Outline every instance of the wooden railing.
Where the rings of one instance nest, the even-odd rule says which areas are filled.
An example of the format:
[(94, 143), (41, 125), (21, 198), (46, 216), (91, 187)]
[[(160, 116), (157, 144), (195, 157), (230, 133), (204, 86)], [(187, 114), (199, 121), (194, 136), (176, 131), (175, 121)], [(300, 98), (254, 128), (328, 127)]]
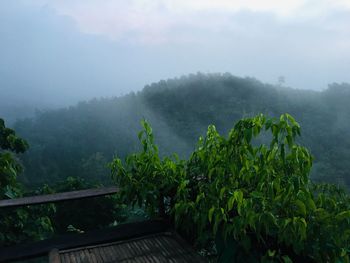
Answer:
[[(22, 244), (10, 247), (0, 247), (0, 263), (5, 262), (9, 262), (10, 260), (27, 259), (36, 256), (47, 254), (54, 248), (61, 248), (72, 247), (78, 245), (83, 245), (111, 239), (110, 235), (112, 234), (117, 235), (113, 229), (106, 229), (102, 234), (98, 231), (77, 235), (68, 234), (54, 239), (35, 242), (31, 244)], [(101, 188), (81, 190), (59, 193), (26, 197), (13, 199), (0, 200), (0, 209), (10, 207), (15, 207), (53, 203), (64, 201), (82, 199), (110, 195), (117, 193), (119, 189), (116, 187), (105, 187)]]
[(48, 203), (52, 203), (69, 200), (89, 198), (114, 194), (118, 192), (118, 187), (104, 187), (102, 188), (90, 189), (74, 191), (59, 193), (43, 195), (34, 196), (12, 199), (0, 200), (0, 208), (9, 207), (24, 206), (41, 204)]

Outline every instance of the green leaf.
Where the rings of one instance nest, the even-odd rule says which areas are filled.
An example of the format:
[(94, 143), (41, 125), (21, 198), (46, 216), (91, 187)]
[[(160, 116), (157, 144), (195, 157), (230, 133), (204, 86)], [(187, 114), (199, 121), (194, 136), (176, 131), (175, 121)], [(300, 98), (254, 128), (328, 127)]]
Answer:
[(247, 143), (251, 143), (250, 142), (252, 138), (252, 128), (247, 128), (249, 129), (244, 130), (244, 136)]
[(301, 240), (305, 240), (306, 238), (306, 230), (307, 224), (304, 218), (300, 218), (302, 219), (299, 219), (299, 225), (298, 223), (299, 228), (299, 232), (301, 239)]
[(298, 209), (298, 212), (305, 216), (306, 214), (306, 209), (305, 205), (302, 201), (298, 200), (297, 200), (294, 202)]
[(259, 133), (260, 131), (260, 128), (255, 125), (253, 128), (253, 134), (255, 138)]
[(276, 253), (276, 250), (272, 250), (268, 249), (268, 256), (270, 257), (274, 257)]
[(293, 263), (293, 261), (288, 257), (290, 256), (282, 256), (283, 262), (286, 263)]
[(336, 219), (341, 221), (342, 220), (346, 219), (350, 219), (350, 210), (346, 210), (348, 211), (344, 211), (339, 213), (335, 216)]
[(196, 199), (196, 203), (197, 203), (204, 198), (205, 198), (205, 197), (204, 193), (202, 193), (198, 195)]
[(215, 210), (215, 207), (211, 207), (208, 213), (208, 217), (210, 224), (212, 222), (213, 214)]
[(258, 191), (254, 191), (250, 193), (250, 196), (256, 198), (263, 198), (263, 196), (264, 196), (262, 192)]
[(231, 196), (228, 201), (228, 210), (230, 210), (234, 207), (233, 206), (235, 200), (235, 196)]
[(5, 189), (6, 189), (5, 193), (4, 193), (6, 197), (10, 198), (11, 199), (16, 198), (16, 194), (14, 190), (10, 187), (7, 185)]
[(308, 205), (308, 209), (309, 208), (313, 211), (315, 211), (316, 210), (316, 206), (314, 201), (313, 201), (311, 197), (310, 197), (306, 200)]
[(241, 205), (243, 200), (243, 195), (242, 191), (238, 190), (237, 189), (234, 193), (234, 197), (238, 204), (239, 205)]
[(222, 199), (224, 194), (226, 190), (226, 187), (222, 187), (220, 191), (219, 198)]
[(286, 136), (287, 143), (290, 149), (291, 148), (293, 147), (293, 140), (291, 136), (289, 135)]
[(346, 249), (342, 248), (341, 251), (340, 257), (341, 255), (341, 257), (345, 257), (348, 253)]

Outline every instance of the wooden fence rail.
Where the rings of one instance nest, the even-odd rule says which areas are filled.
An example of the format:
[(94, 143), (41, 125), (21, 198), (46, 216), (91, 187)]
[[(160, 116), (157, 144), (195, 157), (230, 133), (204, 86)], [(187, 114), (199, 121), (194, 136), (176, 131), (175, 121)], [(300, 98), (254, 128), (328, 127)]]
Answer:
[(52, 203), (62, 201), (78, 199), (89, 198), (93, 197), (109, 195), (114, 194), (118, 192), (118, 187), (104, 187), (102, 188), (90, 189), (82, 190), (67, 192), (51, 194), (34, 196), (20, 198), (12, 199), (0, 200), (0, 208), (8, 207), (12, 207), (32, 205), (48, 203)]

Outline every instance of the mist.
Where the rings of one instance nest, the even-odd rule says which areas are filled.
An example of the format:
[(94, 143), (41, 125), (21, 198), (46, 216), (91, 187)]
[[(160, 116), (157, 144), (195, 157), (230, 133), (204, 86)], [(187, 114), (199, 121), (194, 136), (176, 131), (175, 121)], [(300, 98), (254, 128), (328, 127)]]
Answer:
[[(272, 1), (263, 5), (256, 3), (218, 1), (218, 3), (190, 1), (167, 2), (157, 1), (130, 2), (108, 1), (101, 3), (94, 1), (50, 1), (18, 0), (0, 2), (0, 115), (8, 125), (17, 127), (25, 137), (32, 138), (33, 134), (24, 131), (31, 126), (33, 133), (41, 133), (39, 128), (48, 120), (52, 127), (51, 118), (62, 119), (62, 136), (75, 136), (78, 131), (83, 134), (83, 127), (93, 125), (93, 121), (88, 119), (83, 122), (79, 118), (91, 118), (112, 133), (92, 134), (93, 138), (106, 135), (105, 148), (96, 147), (88, 154), (104, 153), (107, 159), (111, 157), (114, 150), (121, 147), (123, 156), (136, 149), (137, 142), (133, 136), (138, 132), (140, 119), (146, 118), (153, 123), (162, 150), (165, 154), (175, 152), (187, 157), (195, 145), (197, 138), (212, 121), (226, 133), (236, 119), (254, 113), (252, 109), (259, 109), (274, 116), (283, 109), (299, 114), (302, 120), (311, 118), (300, 113), (305, 101), (309, 101), (311, 108), (316, 115), (327, 115), (333, 122), (332, 130), (327, 126), (329, 134), (348, 134), (347, 119), (349, 115), (347, 108), (349, 75), (347, 71), (350, 65), (350, 42), (349, 38), (350, 6), (346, 2), (325, 0), (317, 3), (310, 1), (285, 2), (284, 6)], [(236, 79), (247, 90), (232, 98), (233, 102), (246, 103), (241, 105), (242, 111), (227, 105), (233, 112), (217, 107), (232, 91), (222, 91), (226, 79)], [(249, 104), (257, 101), (248, 94), (256, 84), (259, 88), (258, 96), (270, 95), (271, 108), (266, 105), (256, 108)], [(209, 88), (208, 97), (216, 101), (212, 107), (216, 112), (191, 100), (202, 98), (204, 106), (213, 103), (199, 94), (201, 85)], [(29, 141), (34, 145), (46, 145), (49, 149), (53, 131), (47, 130), (49, 138), (43, 143), (35, 137)], [(167, 99), (168, 93), (175, 97), (177, 89), (191, 97), (182, 96), (175, 104)], [(110, 142), (121, 143), (113, 138), (111, 134), (128, 139), (121, 146)], [(184, 136), (178, 127), (185, 127), (189, 130)], [(90, 159), (86, 153), (73, 158)], [(345, 91), (341, 103), (335, 103), (341, 96), (343, 87)], [(215, 114), (225, 114), (225, 119), (216, 119)], [(124, 130), (120, 123), (127, 124), (129, 128)], [(70, 135), (65, 134), (65, 129), (72, 129)], [(72, 120), (67, 116), (68, 112), (75, 116)], [(188, 87), (189, 91), (182, 91), (181, 86)], [(152, 94), (150, 102), (146, 94)], [(119, 105), (108, 107), (112, 102)], [(170, 113), (182, 112), (179, 116)], [(90, 115), (94, 108), (96, 115)], [(327, 157), (326, 164), (333, 157)], [(46, 178), (46, 169), (42, 176)]]
[[(350, 0), (102, 0), (0, 0), (0, 262), (11, 262), (76, 260), (129, 261), (146, 260), (162, 261), (174, 260), (198, 262), (235, 262), (244, 259), (248, 262), (350, 262), (350, 254), (350, 7)], [(187, 250), (183, 253), (175, 246), (177, 242)], [(173, 251), (163, 247), (165, 243), (172, 245)]]
[(6, 0), (0, 2), (0, 87), (1, 91), (0, 104), (0, 113), (13, 120), (22, 115), (21, 110), (14, 110), (24, 104), (23, 114), (33, 113), (37, 109), (57, 108), (93, 98), (125, 95), (131, 91), (141, 90), (145, 85), (161, 80), (199, 72), (207, 73), (228, 72), (238, 76), (250, 76), (274, 85), (282, 75), (286, 85), (298, 89), (325, 90), (330, 82), (350, 82), (350, 78), (347, 70), (350, 66), (350, 56), (349, 25), (350, 9), (348, 5), (326, 2), (313, 5), (308, 2), (296, 6), (271, 8), (258, 6), (254, 7), (240, 3), (232, 5), (222, 1), (217, 6), (209, 4), (192, 5), (179, 2), (178, 6), (165, 4), (160, 1), (140, 3), (134, 2), (127, 4), (120, 1), (109, 1), (105, 3), (98, 3), (94, 1), (36, 1)]

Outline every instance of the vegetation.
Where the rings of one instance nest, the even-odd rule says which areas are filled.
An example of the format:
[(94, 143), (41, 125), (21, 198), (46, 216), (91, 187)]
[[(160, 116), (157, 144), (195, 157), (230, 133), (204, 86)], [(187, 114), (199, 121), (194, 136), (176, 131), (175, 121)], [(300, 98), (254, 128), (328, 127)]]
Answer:
[[(29, 239), (42, 239), (51, 234), (53, 230), (50, 219), (46, 216), (54, 208), (51, 206), (41, 206), (34, 208), (4, 209), (1, 209), (0, 218), (0, 246), (6, 245), (19, 242), (23, 242)], [(13, 129), (6, 128), (4, 120), (0, 119), (0, 199), (23, 197), (23, 191), (20, 184), (16, 180), (18, 173), (22, 171), (22, 167), (14, 155), (14, 153), (23, 153), (28, 147), (27, 142), (17, 136)]]
[[(125, 221), (128, 216), (128, 212), (127, 207), (113, 196), (104, 196), (102, 197), (96, 197), (87, 199), (66, 201), (55, 204), (55, 210), (48, 215), (52, 223), (54, 234), (63, 234), (67, 232), (85, 232), (91, 230), (101, 229), (113, 224), (118, 224)], [(90, 183), (83, 179), (78, 177), (68, 177), (67, 179), (51, 186), (46, 185), (40, 188), (34, 194), (41, 194), (65, 192), (86, 189), (97, 188), (103, 186)]]
[[(220, 262), (237, 262), (244, 257), (247, 262), (269, 261), (280, 262), (349, 262), (350, 248), (350, 201), (349, 196), (334, 186), (310, 183), (309, 176), (312, 164), (312, 157), (306, 148), (297, 144), (295, 140), (300, 134), (300, 126), (290, 114), (284, 114), (278, 119), (267, 118), (263, 115), (242, 119), (231, 129), (227, 138), (221, 136), (213, 125), (209, 126), (206, 136), (200, 138), (196, 148), (187, 161), (181, 161), (176, 158), (160, 158), (154, 142), (152, 129), (147, 122), (143, 122), (144, 130), (138, 135), (142, 145), (141, 152), (128, 156), (124, 162), (117, 157), (111, 165), (114, 179), (123, 191), (120, 193), (125, 202), (145, 207), (150, 216), (162, 217), (176, 223), (179, 229), (198, 242), (214, 240)], [(267, 145), (257, 143), (256, 138), (264, 133), (270, 133), (270, 140)]]
[[(284, 262), (304, 260), (318, 262), (349, 261), (350, 219), (349, 195), (336, 186), (318, 182), (332, 182), (349, 188), (350, 130), (349, 115), (350, 86), (346, 84), (333, 84), (324, 92), (299, 91), (284, 87), (267, 85), (250, 78), (243, 79), (228, 75), (208, 75), (199, 74), (161, 82), (146, 87), (140, 92), (119, 98), (96, 100), (81, 103), (71, 108), (38, 113), (35, 118), (18, 121), (15, 125), (16, 133), (0, 119), (0, 199), (15, 198), (27, 195), (59, 192), (94, 187), (115, 182), (122, 188), (118, 197), (102, 197), (91, 200), (13, 209), (0, 209), (0, 246), (42, 239), (69, 231), (80, 232), (139, 219), (159, 217), (169, 220), (189, 240), (208, 254), (217, 254), (221, 262), (230, 262), (243, 256), (253, 262), (257, 260)], [(142, 122), (143, 129), (139, 134), (140, 146), (133, 135), (138, 129), (137, 124), (142, 117), (152, 121), (154, 132), (146, 120)], [(288, 114), (279, 115), (283, 112), (289, 112), (299, 120), (303, 128), (302, 137), (299, 124)], [(195, 141), (206, 131), (206, 136), (200, 138), (194, 149)], [(107, 164), (117, 154), (115, 159), (108, 168)], [(28, 140), (31, 147), (22, 139), (17, 134)], [(108, 177), (112, 168), (112, 180)]]
[(35, 118), (18, 121), (14, 127), (21, 136), (27, 139), (31, 147), (21, 158), (26, 169), (19, 179), (28, 187), (34, 188), (45, 183), (49, 184), (63, 180), (68, 177), (81, 177), (88, 181), (107, 184), (111, 182), (109, 178), (109, 171), (105, 164), (116, 154), (123, 157), (139, 150), (137, 139), (131, 135), (137, 133), (140, 119), (145, 118), (152, 123), (156, 136), (156, 142), (162, 154), (169, 155), (176, 151), (181, 158), (189, 158), (199, 134), (203, 134), (210, 123), (214, 124), (219, 132), (226, 135), (233, 123), (244, 117), (252, 116), (261, 113), (276, 117), (287, 111), (298, 119), (303, 128), (303, 136), (298, 138), (298, 142), (308, 147), (314, 157), (314, 163), (311, 173), (312, 181), (330, 182), (350, 187), (350, 176), (349, 172), (350, 162), (350, 108), (347, 104), (350, 100), (350, 84), (331, 84), (327, 90), (321, 92), (300, 90), (264, 84), (252, 78), (240, 78), (227, 74), (196, 74), (151, 84), (136, 94), (132, 93), (123, 97), (97, 100), (80, 103), (76, 106), (65, 109), (40, 112)]
[[(102, 228), (114, 223), (115, 224), (125, 221), (128, 216), (126, 208), (118, 201), (113, 197), (100, 197), (92, 199), (64, 202), (56, 205), (50, 204), (23, 207), (19, 208), (2, 208), (0, 212), (0, 246), (6, 246), (18, 243), (30, 242), (45, 239), (56, 234), (60, 234), (71, 231), (81, 232), (93, 229)], [(0, 118), (0, 199), (18, 198), (26, 195), (36, 195), (98, 187), (98, 185), (93, 185), (80, 178), (67, 178), (66, 180), (51, 186), (45, 185), (34, 191), (26, 191), (18, 181), (17, 176), (22, 170), (22, 166), (14, 155), (16, 153), (22, 153), (27, 150), (28, 146), (27, 142), (16, 135), (15, 131), (6, 127), (4, 121)], [(99, 211), (97, 216), (95, 211)]]

